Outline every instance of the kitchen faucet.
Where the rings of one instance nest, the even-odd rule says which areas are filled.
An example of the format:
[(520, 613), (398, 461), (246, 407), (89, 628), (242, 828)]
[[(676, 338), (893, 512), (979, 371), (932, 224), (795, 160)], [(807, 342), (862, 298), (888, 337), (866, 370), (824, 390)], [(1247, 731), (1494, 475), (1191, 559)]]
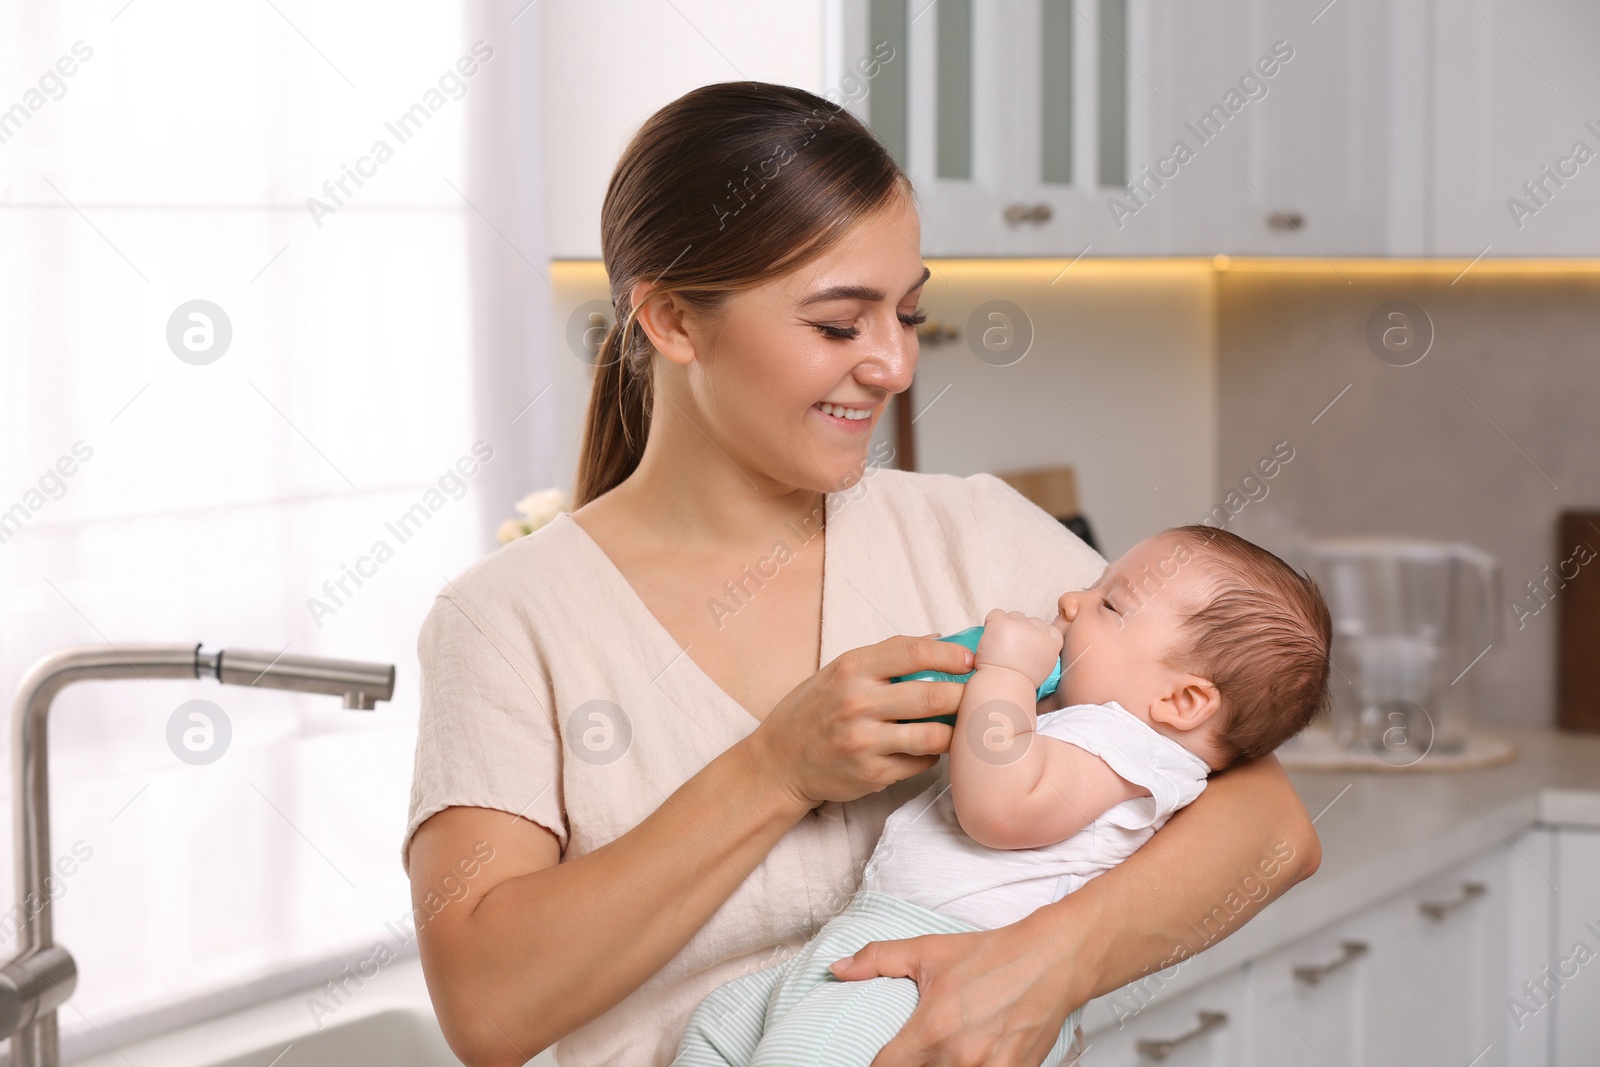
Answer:
[(12, 1037), (10, 1067), (59, 1067), (59, 1053), (56, 1011), (75, 988), (76, 966), (68, 950), (53, 941), (51, 896), (45, 883), (50, 870), (47, 734), (49, 710), (56, 695), (69, 684), (88, 680), (213, 678), (222, 683), (341, 696), (345, 709), (372, 710), (378, 701), (392, 698), (395, 668), (391, 665), (240, 650), (204, 651), (199, 645), (143, 644), (72, 647), (52, 653), (33, 665), (18, 688), (13, 707), (13, 791), (15, 870), (18, 905), (25, 918), (19, 930), (19, 954), (0, 968), (0, 1039)]

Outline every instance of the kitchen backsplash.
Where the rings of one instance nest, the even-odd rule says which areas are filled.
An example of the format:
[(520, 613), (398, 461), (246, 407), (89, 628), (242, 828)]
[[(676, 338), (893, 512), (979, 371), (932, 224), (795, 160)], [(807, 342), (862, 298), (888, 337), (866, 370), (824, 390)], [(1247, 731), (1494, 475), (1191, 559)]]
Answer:
[(1260, 530), (1262, 541), (1299, 529), (1320, 537), (1379, 533), (1468, 542), (1492, 553), (1501, 565), (1500, 638), (1476, 665), (1480, 721), (1538, 725), (1554, 722), (1556, 611), (1547, 604), (1560, 595), (1558, 579), (1533, 593), (1573, 550), (1557, 543), (1556, 517), (1563, 508), (1600, 505), (1600, 271), (1518, 272), (1480, 265), (1458, 277), (1459, 268), (1425, 273), (1386, 269), (1276, 273), (1254, 270), (1221, 272), (1218, 287), (1219, 478), (1226, 483), (1274, 441), (1291, 441), (1297, 455), (1262, 502), (1248, 505), (1234, 527), (1247, 537)]

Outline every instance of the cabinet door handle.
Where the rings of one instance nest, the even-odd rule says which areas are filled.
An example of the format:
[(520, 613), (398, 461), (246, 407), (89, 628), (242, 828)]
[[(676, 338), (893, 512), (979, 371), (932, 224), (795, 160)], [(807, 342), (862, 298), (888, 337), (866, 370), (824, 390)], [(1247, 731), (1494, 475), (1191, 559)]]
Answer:
[(1136, 1043), (1136, 1052), (1142, 1057), (1158, 1062), (1162, 1061), (1179, 1046), (1227, 1024), (1228, 1020), (1226, 1013), (1215, 1011), (1199, 1011), (1198, 1015), (1199, 1023), (1195, 1029), (1174, 1038), (1157, 1040), (1141, 1040)]
[(1299, 212), (1279, 212), (1275, 211), (1267, 217), (1267, 223), (1270, 229), (1291, 232), (1298, 232), (1305, 226), (1305, 216)]
[(1004, 208), (1003, 216), (1008, 225), (1015, 227), (1025, 223), (1042, 224), (1049, 221), (1053, 216), (1053, 211), (1048, 203), (1039, 203), (1031, 205), (1015, 203)]
[(1461, 885), (1460, 894), (1456, 899), (1449, 901), (1424, 901), (1419, 904), (1420, 912), (1429, 918), (1438, 921), (1442, 920), (1451, 912), (1464, 906), (1472, 900), (1485, 895), (1488, 889), (1483, 883), (1469, 882)]
[(936, 320), (929, 320), (915, 328), (919, 342), (934, 345), (959, 338), (960, 334), (960, 328), (952, 324), (941, 323)]
[(1360, 941), (1349, 940), (1342, 942), (1342, 953), (1337, 959), (1325, 964), (1296, 966), (1292, 971), (1294, 978), (1307, 985), (1315, 986), (1326, 976), (1365, 954), (1370, 950), (1368, 944)]

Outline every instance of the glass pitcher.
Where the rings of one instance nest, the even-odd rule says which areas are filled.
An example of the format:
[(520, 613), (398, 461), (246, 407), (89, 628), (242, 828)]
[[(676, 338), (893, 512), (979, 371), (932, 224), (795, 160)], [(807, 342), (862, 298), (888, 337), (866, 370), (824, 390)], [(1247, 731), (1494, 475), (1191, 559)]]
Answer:
[(1336, 739), (1345, 747), (1370, 749), (1391, 764), (1409, 765), (1431, 751), (1454, 752), (1464, 747), (1472, 726), (1478, 661), (1499, 638), (1499, 572), (1494, 557), (1472, 546), (1455, 543), (1371, 538), (1311, 543), (1311, 574), (1323, 587), (1333, 621), (1331, 726)]

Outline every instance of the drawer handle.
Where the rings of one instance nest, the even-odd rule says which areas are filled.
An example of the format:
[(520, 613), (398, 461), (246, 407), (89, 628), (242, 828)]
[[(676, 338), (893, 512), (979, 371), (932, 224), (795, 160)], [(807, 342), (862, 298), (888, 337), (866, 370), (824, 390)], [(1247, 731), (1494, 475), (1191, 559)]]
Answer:
[(1369, 952), (1369, 945), (1364, 942), (1351, 940), (1342, 942), (1342, 953), (1338, 958), (1329, 963), (1317, 965), (1304, 965), (1295, 967), (1292, 972), (1295, 979), (1307, 985), (1315, 986), (1326, 976)]
[(1198, 1013), (1199, 1024), (1194, 1030), (1174, 1038), (1159, 1040), (1141, 1040), (1136, 1043), (1136, 1050), (1139, 1056), (1158, 1062), (1162, 1061), (1179, 1046), (1227, 1024), (1228, 1020), (1226, 1013), (1215, 1011), (1202, 1011)]
[(1423, 902), (1418, 905), (1423, 915), (1436, 921), (1442, 920), (1451, 912), (1464, 906), (1472, 900), (1485, 895), (1488, 888), (1480, 882), (1462, 883), (1460, 895), (1455, 900), (1442, 902)]

